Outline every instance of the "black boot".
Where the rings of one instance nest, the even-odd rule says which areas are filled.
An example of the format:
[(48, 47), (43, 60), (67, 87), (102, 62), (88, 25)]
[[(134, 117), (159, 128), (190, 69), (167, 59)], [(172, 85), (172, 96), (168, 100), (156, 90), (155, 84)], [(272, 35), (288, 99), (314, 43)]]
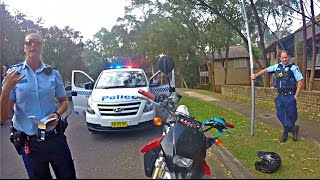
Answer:
[(288, 132), (283, 132), (283, 134), (280, 140), (280, 142), (284, 143), (285, 142), (288, 140)]
[(295, 126), (292, 132), (293, 136), (293, 141), (297, 141), (298, 139), (299, 126)]

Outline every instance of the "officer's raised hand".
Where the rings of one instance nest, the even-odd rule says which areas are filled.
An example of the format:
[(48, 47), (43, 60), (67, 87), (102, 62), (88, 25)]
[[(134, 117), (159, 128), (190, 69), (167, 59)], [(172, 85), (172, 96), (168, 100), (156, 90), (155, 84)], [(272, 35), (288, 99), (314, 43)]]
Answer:
[(7, 67), (3, 66), (3, 70), (4, 74), (3, 73), (4, 79), (2, 93), (8, 93), (17, 85), (19, 81), (23, 79), (26, 76), (21, 74), (16, 70), (16, 71), (9, 72), (7, 75), (6, 72), (6, 68)]
[(251, 80), (255, 80), (256, 78), (256, 74), (252, 74), (251, 76)]

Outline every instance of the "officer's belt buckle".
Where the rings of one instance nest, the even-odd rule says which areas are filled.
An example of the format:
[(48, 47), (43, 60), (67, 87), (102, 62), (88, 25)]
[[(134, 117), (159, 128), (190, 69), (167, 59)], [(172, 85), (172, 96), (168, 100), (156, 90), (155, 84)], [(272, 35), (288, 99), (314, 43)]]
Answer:
[(46, 128), (46, 124), (40, 123), (38, 124), (38, 128), (40, 131), (39, 137), (40, 136), (39, 138), (38, 136), (38, 141), (44, 141), (46, 137), (46, 130), (45, 132)]

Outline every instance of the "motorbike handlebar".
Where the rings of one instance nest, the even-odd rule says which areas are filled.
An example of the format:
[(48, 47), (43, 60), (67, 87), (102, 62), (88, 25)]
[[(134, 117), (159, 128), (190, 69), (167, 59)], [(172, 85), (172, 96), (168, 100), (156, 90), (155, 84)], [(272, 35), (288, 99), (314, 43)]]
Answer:
[(226, 122), (223, 118), (212, 118), (208, 120), (204, 120), (203, 125), (208, 126), (212, 126), (208, 130), (212, 128), (212, 127), (216, 129), (220, 131), (223, 131), (228, 128), (226, 127), (233, 128), (234, 128), (234, 124), (230, 122)]
[(233, 128), (234, 128), (234, 124), (230, 122), (226, 122), (226, 127)]

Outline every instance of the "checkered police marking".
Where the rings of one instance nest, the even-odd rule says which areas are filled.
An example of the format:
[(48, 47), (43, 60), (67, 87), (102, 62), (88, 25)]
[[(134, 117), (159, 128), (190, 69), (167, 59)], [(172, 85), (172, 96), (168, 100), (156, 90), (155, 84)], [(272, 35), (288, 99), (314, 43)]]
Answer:
[(86, 91), (76, 90), (72, 90), (72, 92), (77, 92), (77, 95), (81, 95), (86, 96), (90, 95), (93, 93), (90, 91)]
[(165, 87), (161, 87), (153, 88), (150, 89), (151, 93), (156, 94), (164, 92), (169, 92), (169, 86)]

